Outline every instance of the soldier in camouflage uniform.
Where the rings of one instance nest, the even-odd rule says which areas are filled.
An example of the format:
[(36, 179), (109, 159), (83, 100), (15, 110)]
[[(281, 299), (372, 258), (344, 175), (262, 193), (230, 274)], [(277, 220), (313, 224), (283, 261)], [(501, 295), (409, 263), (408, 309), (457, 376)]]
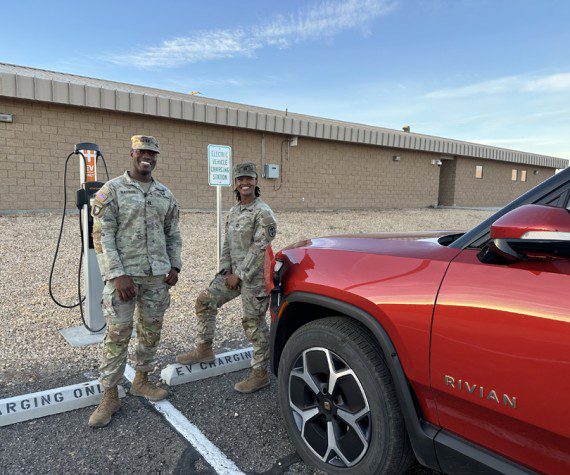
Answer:
[(265, 290), (263, 274), (263, 262), (266, 248), (276, 235), (276, 224), (274, 215), (270, 207), (259, 198), (256, 166), (252, 163), (237, 164), (234, 170), (237, 204), (230, 210), (225, 229), (225, 237), (219, 272), (206, 290), (201, 292), (196, 301), (195, 308), (198, 321), (197, 345), (195, 350), (177, 357), (177, 362), (187, 365), (199, 362), (213, 362), (215, 358), (212, 347), (215, 330), (215, 320), (218, 308), (241, 294), (243, 310), (242, 322), (246, 335), (253, 345), (252, 371), (247, 379), (236, 384), (235, 389), (240, 392), (251, 393), (269, 384), (267, 366), (269, 355), (269, 334), (265, 317), (269, 302), (269, 297)]
[(103, 292), (102, 304), (107, 326), (103, 347), (103, 357), (100, 369), (100, 381), (105, 388), (102, 402), (89, 419), (90, 427), (103, 427), (109, 423), (113, 414), (119, 409), (117, 385), (123, 375), (127, 359), (128, 346), (132, 331), (135, 305), (137, 309), (136, 327), (137, 337), (135, 376), (130, 392), (154, 401), (163, 399), (168, 395), (165, 390), (149, 383), (147, 373), (153, 369), (153, 362), (160, 338), (163, 316), (170, 303), (169, 288), (176, 285), (181, 265), (181, 239), (178, 226), (179, 206), (168, 188), (152, 178), (152, 172), (155, 167), (159, 150), (157, 141), (154, 137), (137, 135), (132, 137), (132, 169), (105, 184), (96, 195), (91, 209), (94, 220), (93, 240), (105, 286)]

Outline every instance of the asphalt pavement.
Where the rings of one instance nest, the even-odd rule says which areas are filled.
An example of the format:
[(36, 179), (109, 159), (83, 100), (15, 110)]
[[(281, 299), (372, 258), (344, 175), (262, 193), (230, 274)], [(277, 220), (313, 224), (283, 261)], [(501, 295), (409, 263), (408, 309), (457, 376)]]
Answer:
[[(178, 434), (162, 416), (145, 400), (127, 395), (121, 402), (121, 408), (107, 428), (91, 429), (86, 425), (93, 406), (7, 426), (0, 428), (0, 474), (35, 473), (160, 473), (168, 474), (215, 473), (211, 467), (188, 441)], [(251, 395), (244, 395), (233, 391), (233, 385), (248, 374), (245, 370), (170, 388), (169, 401), (216, 446), (245, 473), (294, 474), (319, 474), (299, 459), (283, 426), (276, 399), (276, 380), (272, 377), (271, 386)], [(0, 388), (0, 398), (74, 384), (94, 379), (92, 372), (84, 372), (60, 378), (55, 375), (10, 389)], [(429, 474), (434, 473), (416, 464), (408, 473)], [(128, 390), (128, 381), (124, 385)]]

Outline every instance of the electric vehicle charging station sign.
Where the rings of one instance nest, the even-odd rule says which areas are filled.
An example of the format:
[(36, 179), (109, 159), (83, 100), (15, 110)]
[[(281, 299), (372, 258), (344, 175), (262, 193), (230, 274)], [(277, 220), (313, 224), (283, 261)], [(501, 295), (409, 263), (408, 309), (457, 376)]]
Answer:
[(232, 170), (232, 149), (230, 146), (222, 145), (216, 145), (210, 144), (208, 147), (208, 180), (210, 186), (231, 186)]
[(219, 270), (222, 248), (222, 216), (221, 193), (221, 186), (232, 186), (232, 147), (225, 145), (219, 145), (209, 144), (207, 149), (208, 163), (208, 181), (210, 186), (216, 186), (217, 216), (217, 245), (216, 249), (217, 263), (217, 269)]

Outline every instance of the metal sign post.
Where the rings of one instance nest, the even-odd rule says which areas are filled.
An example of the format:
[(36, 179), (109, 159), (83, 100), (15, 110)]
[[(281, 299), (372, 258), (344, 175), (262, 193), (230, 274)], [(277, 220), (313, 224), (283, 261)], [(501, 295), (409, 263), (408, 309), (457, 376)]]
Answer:
[(230, 146), (209, 144), (208, 147), (208, 181), (210, 186), (215, 186), (217, 203), (216, 207), (217, 213), (217, 247), (216, 251), (217, 261), (217, 270), (219, 271), (223, 243), (222, 236), (222, 217), (221, 186), (232, 186), (232, 149)]

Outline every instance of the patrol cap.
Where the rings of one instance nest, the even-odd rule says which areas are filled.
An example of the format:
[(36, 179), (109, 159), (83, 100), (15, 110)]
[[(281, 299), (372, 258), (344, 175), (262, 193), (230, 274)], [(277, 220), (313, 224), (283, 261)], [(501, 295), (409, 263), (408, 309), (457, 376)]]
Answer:
[(159, 153), (159, 145), (158, 141), (155, 137), (151, 136), (139, 135), (135, 135), (131, 137), (131, 150), (148, 150), (153, 151)]
[(245, 162), (247, 163), (236, 164), (234, 168), (234, 178), (242, 177), (243, 176), (247, 176), (252, 177), (258, 179), (257, 169), (255, 164), (251, 162)]

